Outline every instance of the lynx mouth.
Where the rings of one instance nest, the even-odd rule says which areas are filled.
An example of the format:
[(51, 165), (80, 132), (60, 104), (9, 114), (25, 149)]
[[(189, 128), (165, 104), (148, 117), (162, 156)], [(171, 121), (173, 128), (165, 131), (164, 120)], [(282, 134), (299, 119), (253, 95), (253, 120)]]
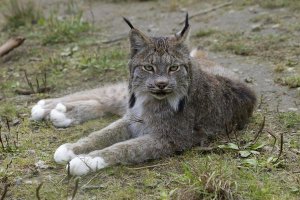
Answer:
[(153, 97), (160, 100), (165, 98), (171, 93), (173, 92), (170, 91), (152, 91), (150, 92)]

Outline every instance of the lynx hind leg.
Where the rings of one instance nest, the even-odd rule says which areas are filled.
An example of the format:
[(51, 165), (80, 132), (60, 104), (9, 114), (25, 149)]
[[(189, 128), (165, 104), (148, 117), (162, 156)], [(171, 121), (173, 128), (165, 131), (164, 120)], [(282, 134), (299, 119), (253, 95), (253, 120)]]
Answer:
[(115, 84), (108, 85), (98, 88), (90, 90), (79, 92), (59, 98), (55, 99), (48, 99), (39, 101), (31, 110), (31, 120), (39, 120), (51, 118), (50, 119), (56, 127), (67, 127), (71, 125), (81, 123), (85, 121), (103, 116), (103, 114), (108, 112), (122, 116), (126, 111), (126, 107), (128, 99), (128, 93), (127, 84), (123, 82)]
[(67, 143), (62, 145), (55, 151), (54, 156), (54, 160), (58, 163), (65, 163), (78, 156), (76, 155), (86, 154), (93, 151), (102, 149), (112, 145), (119, 142), (127, 140), (131, 138), (131, 134), (128, 129), (128, 122), (122, 118), (113, 123), (106, 127), (98, 131), (92, 133), (88, 136), (81, 139), (74, 143)]
[(104, 116), (104, 110), (103, 105), (99, 102), (95, 100), (87, 100), (85, 101), (78, 101), (67, 103), (58, 103), (55, 108), (51, 110), (50, 115), (50, 119), (54, 126), (63, 128), (74, 124), (78, 124), (88, 120), (93, 119)]

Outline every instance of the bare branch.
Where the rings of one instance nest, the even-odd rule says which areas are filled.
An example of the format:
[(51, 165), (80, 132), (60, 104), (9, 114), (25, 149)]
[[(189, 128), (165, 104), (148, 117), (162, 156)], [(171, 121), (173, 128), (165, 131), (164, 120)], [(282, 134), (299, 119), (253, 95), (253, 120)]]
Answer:
[(41, 200), (40, 195), (39, 193), (41, 188), (43, 184), (43, 182), (41, 182), (36, 189), (36, 196), (38, 200)]
[(0, 200), (4, 200), (8, 190), (8, 187), (11, 185), (6, 183), (4, 187), (4, 190), (1, 196), (1, 199)]
[(79, 178), (76, 178), (75, 181), (75, 185), (72, 196), (71, 200), (73, 200), (75, 197), (78, 190), (79, 180)]
[[(195, 17), (200, 15), (204, 15), (208, 13), (212, 12), (224, 7), (230, 6), (232, 3), (232, 1), (231, 1), (221, 4), (218, 5), (208, 9), (200, 11), (196, 13), (190, 15), (189, 18), (190, 19), (194, 18)], [(180, 24), (184, 24), (185, 23), (185, 19), (184, 21), (180, 22)]]
[(283, 133), (281, 133), (280, 138), (281, 138), (280, 143), (280, 149), (277, 159), (273, 162), (276, 163), (277, 163), (281, 156), (283, 151)]
[(25, 38), (23, 37), (18, 37), (14, 38), (11, 38), (1, 46), (0, 47), (0, 57), (1, 57), (7, 54), (15, 48), (21, 45), (25, 40)]

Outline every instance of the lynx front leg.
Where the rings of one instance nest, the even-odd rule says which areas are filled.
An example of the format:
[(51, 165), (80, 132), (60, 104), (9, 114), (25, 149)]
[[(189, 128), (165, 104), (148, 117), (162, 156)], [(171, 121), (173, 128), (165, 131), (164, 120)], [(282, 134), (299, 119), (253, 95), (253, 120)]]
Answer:
[(64, 163), (69, 161), (75, 157), (80, 154), (85, 154), (97, 150), (99, 150), (114, 144), (131, 138), (131, 133), (128, 129), (128, 122), (122, 118), (111, 124), (102, 130), (91, 133), (88, 137), (83, 138), (79, 140), (75, 143), (67, 143), (60, 146), (56, 151), (54, 155), (54, 160), (58, 163)]
[(74, 158), (70, 162), (70, 173), (73, 175), (84, 175), (90, 172), (94, 172), (105, 167), (115, 165), (120, 163), (124, 164), (133, 163), (139, 163), (147, 160), (154, 159), (166, 156), (172, 154), (174, 150), (168, 141), (158, 138), (152, 135), (145, 135), (140, 137), (129, 140), (115, 144), (111, 146), (101, 150), (94, 151), (86, 155), (80, 155)]

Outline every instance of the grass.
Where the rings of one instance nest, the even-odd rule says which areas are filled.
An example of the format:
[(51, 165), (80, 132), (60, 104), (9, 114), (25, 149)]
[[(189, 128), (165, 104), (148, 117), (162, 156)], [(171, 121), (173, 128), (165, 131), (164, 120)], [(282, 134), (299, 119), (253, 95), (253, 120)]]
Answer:
[(5, 3), (5, 10), (3, 11), (3, 15), (5, 18), (5, 24), (4, 29), (16, 29), (22, 26), (24, 26), (30, 24), (36, 24), (43, 16), (42, 12), (34, 2), (35, 1), (29, 0), (22, 1), (20, 0), (7, 0)]
[(295, 88), (300, 87), (300, 76), (298, 75), (292, 75), (294, 76), (289, 76), (281, 78), (274, 79), (276, 80), (274, 81), (282, 85), (287, 86), (290, 88)]
[(198, 38), (202, 37), (206, 37), (211, 35), (215, 33), (217, 31), (212, 29), (208, 29), (206, 30), (200, 30), (195, 33), (195, 37), (199, 37)]
[(299, 114), (295, 112), (286, 112), (284, 113), (280, 113), (279, 118), (282, 124), (287, 128), (300, 128), (300, 114)]
[(46, 34), (42, 41), (43, 45), (49, 44), (66, 43), (71, 42), (75, 42), (83, 32), (88, 32), (86, 31), (90, 30), (91, 26), (88, 22), (83, 21), (82, 16), (82, 14), (76, 14), (78, 15), (73, 15), (69, 16), (64, 19), (60, 19), (56, 17), (52, 14), (49, 19), (48, 19), (39, 23), (46, 28)]

